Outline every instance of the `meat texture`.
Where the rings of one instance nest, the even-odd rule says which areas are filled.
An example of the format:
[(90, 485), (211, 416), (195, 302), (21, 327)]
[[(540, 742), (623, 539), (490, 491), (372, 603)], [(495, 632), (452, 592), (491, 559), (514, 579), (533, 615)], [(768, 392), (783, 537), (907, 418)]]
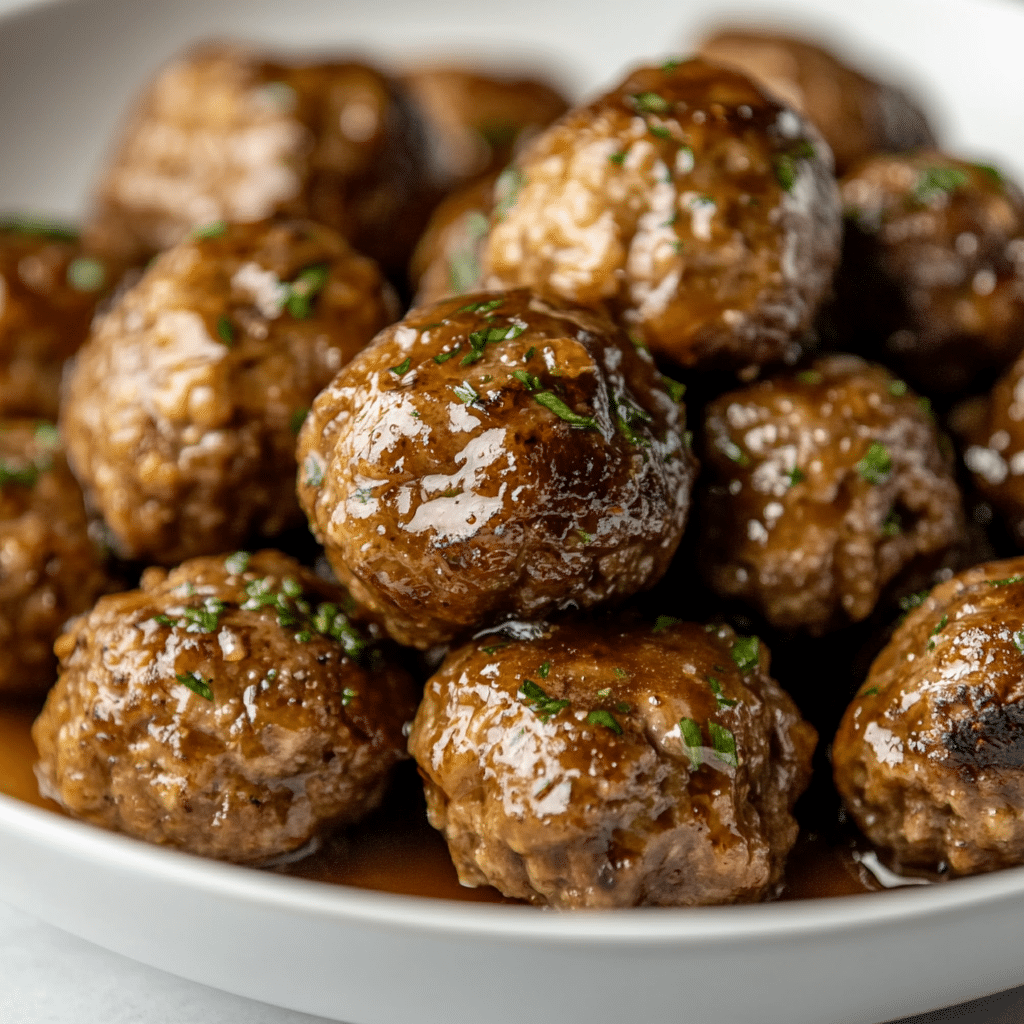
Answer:
[(809, 780), (815, 732), (769, 674), (769, 651), (754, 637), (737, 637), (731, 630), (660, 619), (652, 626), (603, 621), (521, 629), (526, 638), (491, 634), (451, 653), (427, 685), (408, 742), (424, 779), (430, 822), (444, 834), (463, 885), (491, 884), (508, 895), (559, 908), (690, 905), (755, 901), (773, 892), (798, 829), (789, 811)]
[(91, 537), (81, 491), (67, 466), (56, 429), (51, 423), (27, 420), (0, 420), (0, 692), (45, 692), (56, 679), (57, 664), (52, 647), (66, 620), (90, 608), (98, 596), (117, 587), (117, 580), (107, 571), (104, 553)]
[(648, 358), (601, 316), (515, 291), (475, 293), (418, 309), (385, 331), (319, 395), (299, 436), (299, 498), (337, 576), (360, 601), (381, 615), (390, 634), (399, 642), (424, 649), (508, 618), (539, 619), (560, 608), (587, 607), (624, 598), (654, 583), (666, 569), (683, 531), (695, 465), (683, 438), (684, 409), (670, 394)]
[(331, 229), (305, 221), (272, 221), (249, 225), (212, 224), (164, 254), (97, 324), (70, 373), (62, 420), (70, 461), (91, 505), (103, 515), (122, 555), (167, 565), (193, 555), (213, 553), (245, 544), (251, 537), (271, 537), (302, 519), (294, 493), (294, 441), (301, 421), (317, 392), (394, 316), (394, 299), (373, 261), (358, 255)]
[(775, 626), (818, 633), (868, 617), (886, 584), (903, 570), (939, 560), (961, 537), (965, 526), (961, 498), (931, 415), (901, 379), (856, 357), (835, 355), (818, 359), (806, 370), (781, 374), (718, 397), (707, 408), (702, 458), (708, 474), (700, 552), (704, 575), (716, 593), (747, 600)]
[(846, 712), (832, 747), (835, 782), (851, 815), (868, 838), (890, 856), (897, 868), (966, 875), (1024, 863), (1024, 576), (1024, 558), (1015, 558), (976, 566), (937, 586), (907, 617), (873, 665), (862, 690)]
[(741, 368), (793, 356), (830, 281), (839, 253), (841, 222), (830, 154), (814, 127), (738, 73), (698, 59), (637, 70), (616, 88), (588, 105), (572, 110), (541, 135), (518, 158), (499, 183), (484, 260), (485, 280), (492, 287), (527, 286), (546, 296), (606, 310), (657, 353), (685, 366)]
[(347, 617), (348, 596), (277, 551), (194, 559), (171, 571), (147, 569), (140, 590), (104, 597), (57, 641), (62, 673), (32, 731), (41, 758), (36, 768), (41, 790), (79, 818), (156, 843), (241, 863), (258, 863), (300, 850), (331, 826), (356, 821), (380, 802), (391, 766), (405, 757), (403, 726), (414, 713), (417, 696), (409, 675), (388, 662), (372, 638)]

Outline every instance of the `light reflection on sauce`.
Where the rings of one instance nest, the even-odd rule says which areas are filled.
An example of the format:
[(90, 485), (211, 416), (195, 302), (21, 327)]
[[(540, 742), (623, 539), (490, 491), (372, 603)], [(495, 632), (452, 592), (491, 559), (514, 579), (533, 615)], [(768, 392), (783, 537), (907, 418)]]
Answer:
[[(442, 837), (427, 823), (421, 787), (413, 764), (402, 764), (384, 806), (359, 825), (326, 842), (320, 851), (301, 861), (274, 869), (278, 872), (320, 881), (406, 895), (434, 897), (472, 902), (515, 903), (490, 887), (471, 889), (460, 886)], [(855, 860), (852, 849), (832, 846), (820, 839), (803, 835), (790, 856), (782, 900), (854, 894), (881, 888)], [(0, 703), (0, 792), (59, 813), (59, 806), (39, 795), (32, 767), (36, 754), (30, 735), (31, 724), (42, 702), (38, 700), (13, 701), (9, 697)]]

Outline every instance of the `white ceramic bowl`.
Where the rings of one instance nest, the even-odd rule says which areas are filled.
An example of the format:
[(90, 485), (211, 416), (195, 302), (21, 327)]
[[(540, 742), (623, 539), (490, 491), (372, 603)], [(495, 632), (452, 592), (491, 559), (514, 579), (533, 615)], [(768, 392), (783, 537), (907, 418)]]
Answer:
[[(480, 905), (386, 895), (265, 874), (154, 848), (0, 797), (0, 898), (103, 946), (183, 976), (247, 996), (357, 1024), (550, 1024), (676, 1021), (730, 1024), (870, 1024), (973, 998), (1024, 982), (1019, 922), (1024, 914), (1024, 868), (921, 889), (752, 907), (552, 914), (525, 907)], [(464, 1), (378, 0), (373, 3), (279, 0), (79, 0), (31, 5), (0, 23), (0, 208), (75, 216), (83, 210), (89, 185), (127, 98), (161, 61), (197, 36), (226, 35), (292, 46), (343, 46), (388, 58), (446, 51), (499, 65), (546, 59), (578, 95), (613, 81), (627, 64), (682, 51), (705, 25), (725, 19), (771, 20), (838, 41), (868, 67), (905, 80), (928, 99), (951, 149), (1024, 173), (1024, 66), (1017, 53), (1024, 36), (1024, 6), (996, 0), (814, 0), (775, 4), (648, 0), (643, 4), (526, 0), (500, 5)]]

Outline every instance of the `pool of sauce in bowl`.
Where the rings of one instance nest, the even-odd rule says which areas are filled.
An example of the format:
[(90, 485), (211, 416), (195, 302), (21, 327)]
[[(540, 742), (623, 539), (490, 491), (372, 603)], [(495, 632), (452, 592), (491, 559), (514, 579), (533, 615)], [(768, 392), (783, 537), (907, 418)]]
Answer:
[[(422, 792), (414, 765), (401, 764), (384, 805), (358, 825), (326, 840), (319, 850), (302, 860), (271, 869), (277, 872), (327, 882), (398, 894), (459, 900), (466, 902), (517, 903), (489, 887), (467, 888), (460, 885), (443, 839), (427, 822)], [(855, 894), (881, 888), (857, 862), (852, 846), (832, 843), (813, 833), (804, 832), (790, 856), (781, 900)], [(61, 814), (58, 804), (39, 795), (32, 767), (37, 754), (29, 730), (42, 702), (38, 698), (22, 700), (6, 698), (0, 702), (0, 792)]]

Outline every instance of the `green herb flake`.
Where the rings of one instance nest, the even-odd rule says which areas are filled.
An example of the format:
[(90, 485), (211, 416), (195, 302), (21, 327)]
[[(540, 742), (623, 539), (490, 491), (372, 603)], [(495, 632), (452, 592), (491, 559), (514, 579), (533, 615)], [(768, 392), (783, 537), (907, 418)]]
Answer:
[(920, 396), (917, 400), (917, 404), (920, 410), (929, 418), (934, 418), (934, 415), (931, 400), (925, 396)]
[(312, 303), (326, 284), (330, 273), (330, 266), (326, 263), (320, 263), (306, 268), (299, 273), (295, 280), (288, 285), (288, 296), (285, 304), (288, 311), (295, 319), (307, 319), (313, 314)]
[(672, 58), (661, 64), (661, 71), (666, 74), (669, 74), (676, 70), (684, 61), (680, 58)]
[(929, 590), (922, 590), (899, 598), (898, 605), (904, 612), (908, 612), (924, 603), (930, 592)]
[(742, 467), (746, 467), (750, 465), (750, 459), (740, 446), (730, 439), (726, 438), (718, 443), (719, 450), (731, 461)]
[(683, 621), (672, 616), (662, 615), (656, 618), (652, 628), (652, 633), (660, 633), (666, 631), (674, 625)]
[(990, 586), (1001, 587), (1024, 582), (1024, 575), (1015, 575), (1010, 577), (998, 580), (994, 580), (988, 581)]
[(1013, 634), (1013, 640), (1014, 644), (1021, 653), (1024, 653), (1024, 629)]
[(648, 129), (652, 135), (660, 139), (668, 140), (672, 138), (672, 133), (665, 125), (659, 125), (649, 124)]
[(186, 686), (191, 691), (209, 701), (213, 701), (213, 692), (210, 683), (212, 679), (208, 681), (203, 679), (198, 673), (192, 672), (183, 674), (176, 674), (176, 678), (178, 682)]
[(473, 303), (459, 308), (456, 312), (466, 312), (487, 313), (501, 306), (505, 300), (502, 298), (497, 298), (492, 300)]
[(456, 396), (461, 403), (468, 406), (480, 401), (481, 396), (468, 382), (464, 381), (460, 386), (453, 386), (453, 390)]
[(237, 551), (226, 558), (224, 563), (226, 571), (232, 575), (241, 575), (247, 570), (251, 557), (249, 551)]
[(909, 387), (905, 381), (898, 379), (889, 380), (888, 387), (888, 391), (891, 396), (896, 397), (902, 397), (906, 395)]
[(695, 772), (701, 767), (703, 759), (703, 737), (699, 724), (692, 718), (685, 717), (680, 719), (679, 724), (680, 735), (683, 747), (690, 760), (690, 772)]
[(301, 596), (303, 590), (298, 581), (291, 577), (287, 577), (282, 581), (281, 588), (282, 592), (289, 597), (294, 598)]
[(222, 315), (217, 319), (216, 330), (217, 334), (222, 343), (229, 348), (234, 344), (234, 329), (230, 320), (226, 315)]
[(308, 643), (312, 638), (311, 632), (307, 630), (302, 630), (294, 635), (295, 641), (299, 643)]
[(586, 718), (586, 723), (590, 725), (601, 726), (610, 730), (618, 735), (622, 735), (623, 731), (621, 726), (610, 711), (602, 709), (596, 709), (589, 712)]
[(5, 233), (34, 236), (53, 241), (74, 243), (78, 241), (79, 237), (78, 231), (56, 222), (37, 217), (27, 216), (25, 217), (8, 217), (0, 218), (0, 233)]
[(789, 486), (791, 487), (806, 480), (806, 475), (799, 467), (795, 466), (790, 469), (786, 475), (789, 477)]
[(876, 696), (880, 693), (879, 687), (876, 686), (866, 689), (857, 695), (860, 697)]
[(709, 721), (708, 726), (713, 748), (720, 759), (735, 769), (738, 765), (738, 759), (735, 736), (728, 728), (724, 727), (713, 721)]
[(214, 597), (207, 597), (200, 607), (188, 607), (183, 610), (182, 617), (187, 624), (186, 631), (196, 633), (212, 633), (218, 629), (220, 616), (226, 607), (224, 602)]
[(411, 357), (407, 356), (404, 361), (397, 365), (389, 368), (389, 372), (393, 373), (400, 377), (407, 373), (411, 365)]
[(342, 706), (345, 707), (349, 705), (352, 700), (358, 696), (358, 692), (348, 687), (345, 687), (342, 692)]
[(539, 674), (542, 679), (546, 679), (550, 672), (550, 661), (546, 661), (539, 667)]
[(494, 186), (495, 205), (493, 209), (493, 217), (499, 221), (503, 220), (509, 211), (515, 204), (522, 189), (526, 183), (525, 177), (520, 169), (514, 165), (509, 165), (499, 176)]
[(461, 342), (453, 348), (433, 356), (434, 363), (442, 364), (457, 354), (458, 354), (461, 349)]
[(192, 232), (193, 238), (200, 239), (212, 239), (221, 237), (227, 232), (227, 222), (222, 219), (213, 221), (195, 228)]
[(507, 340), (512, 340), (519, 336), (527, 329), (525, 324), (515, 323), (505, 327), (491, 327), (472, 332), (468, 338), (472, 350), (464, 356), (460, 365), (470, 365), (483, 357), (485, 346), (489, 343), (495, 343)]
[(322, 483), (323, 479), (323, 468), (317, 457), (311, 454), (305, 460), (303, 465), (304, 471), (304, 485), (318, 488)]
[(707, 679), (709, 686), (716, 699), (719, 710), (726, 707), (730, 708), (735, 706), (740, 702), (735, 699), (726, 698), (723, 693), (722, 687), (720, 682), (716, 677), (708, 676)]
[(454, 293), (459, 294), (472, 290), (477, 286), (481, 276), (481, 270), (477, 252), (474, 244), (455, 249), (448, 257), (448, 278), (451, 289)]
[(564, 421), (575, 427), (587, 429), (599, 429), (596, 421), (593, 417), (577, 414), (560, 398), (551, 391), (532, 392), (536, 401)]
[(806, 139), (796, 140), (785, 152), (776, 155), (773, 160), (773, 167), (777, 181), (784, 190), (788, 192), (792, 190), (797, 180), (799, 173), (798, 160), (814, 159), (816, 152), (812, 144)]
[(686, 393), (686, 385), (664, 375), (661, 375), (661, 381), (673, 401), (677, 403), (682, 401)]
[(577, 528), (576, 533), (584, 544), (590, 544), (594, 536), (581, 528)]
[(20, 465), (0, 459), (0, 489), (9, 484), (31, 487), (35, 485), (38, 480), (40, 470), (37, 465), (31, 464), (26, 466)]
[(662, 114), (667, 112), (670, 108), (669, 102), (657, 92), (645, 91), (631, 96), (630, 99), (635, 110), (641, 113), (649, 113)]
[(534, 356), (536, 351), (535, 347), (531, 346), (526, 352), (524, 356), (524, 361), (529, 362)]
[(996, 184), (1002, 184), (1004, 179), (1002, 173), (995, 167), (991, 165), (980, 163), (976, 163), (972, 165), (975, 170), (984, 174), (991, 178)]
[(922, 170), (914, 187), (913, 197), (918, 203), (926, 205), (942, 195), (948, 195), (967, 185), (969, 181), (968, 174), (959, 168), (934, 166)]
[(611, 154), (608, 158), (610, 162), (619, 166), (623, 165), (627, 157), (627, 153), (625, 151), (622, 151)]
[(628, 673), (624, 669), (617, 667), (613, 669), (614, 674), (618, 677), (623, 678), (627, 677)]
[(611, 693), (611, 687), (607, 687), (600, 690), (596, 691), (596, 695), (599, 699), (604, 700), (610, 697)]
[(566, 699), (559, 700), (549, 697), (543, 689), (535, 682), (525, 678), (518, 692), (525, 702), (540, 718), (542, 723), (546, 723), (562, 710), (570, 705), (570, 701)]
[(800, 383), (810, 385), (817, 385), (823, 382), (823, 376), (818, 370), (807, 370), (796, 373), (796, 380)]
[(58, 428), (54, 424), (43, 421), (38, 423), (34, 431), (34, 439), (37, 445), (51, 449), (58, 445), (60, 440), (60, 436)]
[(884, 537), (895, 537), (901, 535), (903, 531), (902, 518), (895, 509), (891, 509), (887, 515), (881, 526), (881, 532)]
[(164, 614), (160, 614), (152, 616), (151, 621), (155, 622), (159, 625), (166, 627), (173, 628), (178, 625), (178, 621)]
[(892, 460), (888, 450), (881, 442), (874, 441), (863, 457), (856, 465), (857, 471), (866, 482), (875, 485), (883, 483), (888, 477), (892, 469)]
[(102, 263), (96, 259), (82, 256), (72, 260), (67, 266), (66, 279), (69, 286), (78, 291), (85, 292), (95, 292), (100, 290), (106, 282), (106, 270)]
[(759, 638), (755, 636), (736, 638), (731, 647), (730, 654), (734, 662), (742, 672), (746, 672), (756, 667), (759, 663)]
[[(948, 614), (944, 614), (940, 620), (929, 635), (932, 638), (936, 636), (945, 628), (949, 621)], [(930, 639), (928, 645), (929, 651), (934, 650), (936, 645), (936, 643), (934, 639)]]
[(514, 370), (513, 377), (523, 383), (527, 390), (532, 392), (540, 389), (541, 385), (540, 379), (524, 370)]
[(500, 644), (482, 647), (482, 651), (487, 655), (492, 656), (497, 652), (510, 646), (511, 645), (507, 642)]
[(298, 435), (307, 417), (310, 410), (307, 408), (300, 408), (293, 411), (289, 420), (289, 428), (294, 437)]

